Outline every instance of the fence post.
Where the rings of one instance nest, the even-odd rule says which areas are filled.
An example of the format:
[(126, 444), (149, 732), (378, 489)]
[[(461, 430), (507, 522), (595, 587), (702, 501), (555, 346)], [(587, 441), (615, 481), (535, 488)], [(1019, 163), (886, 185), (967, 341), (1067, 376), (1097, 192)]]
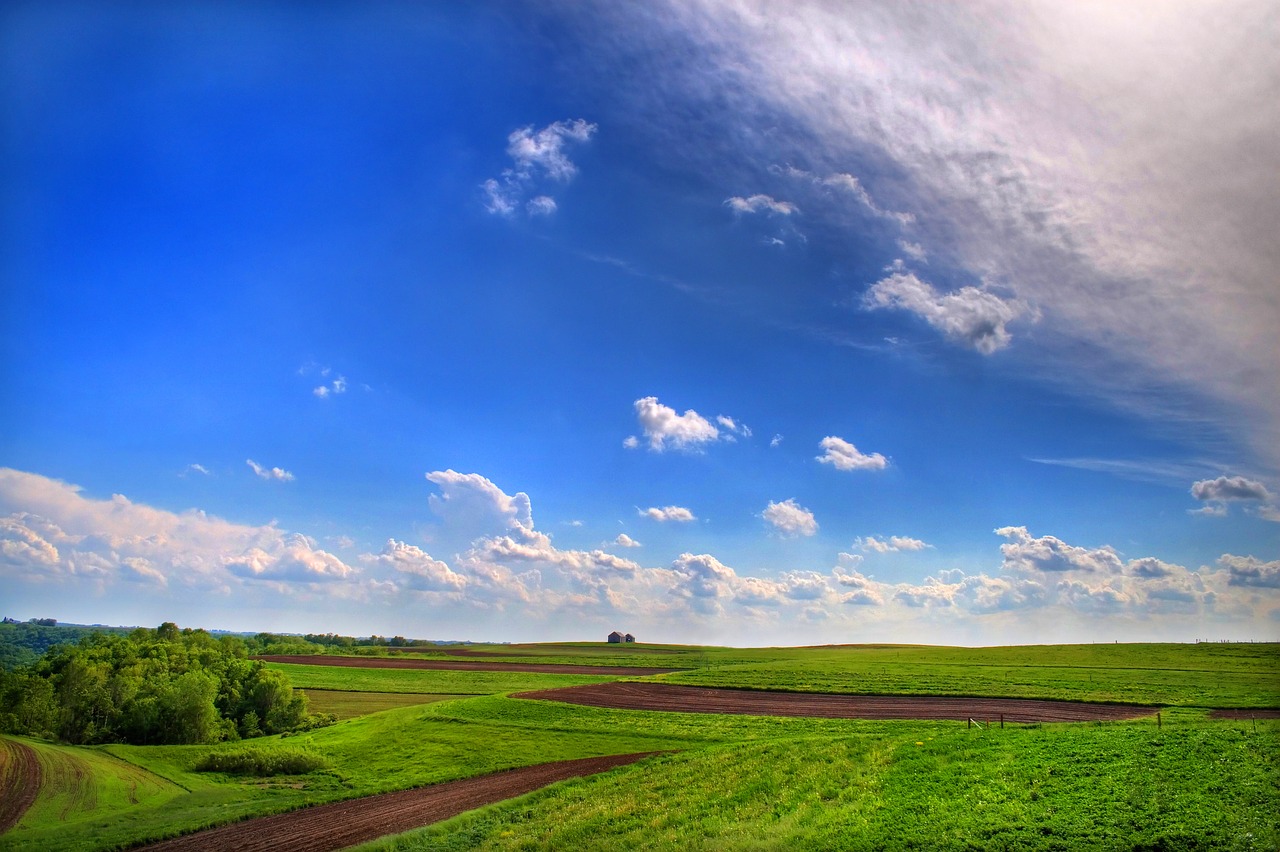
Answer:
[(1003, 729), (1004, 727), (1004, 715), (1002, 712), (1000, 715), (1000, 728)]
[(1162, 726), (1161, 718), (1161, 714), (1159, 711), (1157, 714), (1157, 723), (1158, 731)]

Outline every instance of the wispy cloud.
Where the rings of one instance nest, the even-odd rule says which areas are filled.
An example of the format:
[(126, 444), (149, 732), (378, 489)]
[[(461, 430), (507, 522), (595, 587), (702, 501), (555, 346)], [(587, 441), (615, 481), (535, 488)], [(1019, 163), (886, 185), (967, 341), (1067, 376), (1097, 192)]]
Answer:
[(270, 481), (291, 481), (295, 478), (292, 473), (279, 467), (275, 467), (267, 468), (250, 459), (246, 459), (246, 463), (259, 478)]

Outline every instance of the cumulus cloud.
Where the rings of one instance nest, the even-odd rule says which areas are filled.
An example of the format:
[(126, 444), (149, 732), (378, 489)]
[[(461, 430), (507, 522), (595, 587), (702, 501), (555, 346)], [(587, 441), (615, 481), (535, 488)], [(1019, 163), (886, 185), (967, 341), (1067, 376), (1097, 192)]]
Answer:
[(664, 507), (652, 507), (637, 511), (642, 516), (660, 522), (688, 522), (696, 520), (694, 514), (687, 508), (676, 506), (668, 506)]
[[(495, 215), (511, 216), (518, 210), (527, 192), (543, 179), (562, 183), (574, 178), (578, 169), (567, 155), (568, 145), (586, 143), (597, 130), (597, 126), (580, 118), (569, 121), (556, 121), (535, 132), (532, 125), (516, 129), (508, 137), (507, 153), (514, 163), (499, 178), (490, 178), (481, 184), (486, 209)], [(549, 215), (556, 210), (556, 202), (551, 196), (543, 193), (535, 196), (524, 205), (528, 215)]]
[(224, 592), (238, 587), (272, 580), (281, 592), (296, 584), (310, 585), (352, 579), (357, 570), (300, 534), (286, 532), (274, 526), (252, 526), (234, 523), (194, 510), (176, 513), (137, 504), (118, 494), (108, 499), (86, 498), (79, 487), (31, 473), (0, 468), (0, 512), (10, 513), (0, 519), (0, 555), (4, 572), (34, 582), (52, 582), (91, 579), (106, 584), (124, 581), (187, 589)]
[(250, 459), (246, 459), (246, 463), (259, 478), (270, 481), (291, 481), (295, 478), (293, 474), (279, 467), (267, 468)]
[(1271, 589), (1280, 589), (1280, 560), (1265, 562), (1252, 556), (1239, 556), (1224, 553), (1218, 560), (1218, 565), (1228, 573), (1230, 585)]
[(361, 558), (365, 563), (394, 571), (406, 587), (418, 591), (452, 593), (462, 592), (467, 586), (468, 582), (466, 577), (453, 571), (445, 562), (434, 558), (419, 547), (389, 538), (381, 553), (377, 555), (368, 554)]
[(787, 536), (811, 536), (817, 533), (818, 525), (812, 512), (796, 503), (793, 498), (780, 502), (770, 502), (762, 514), (763, 519), (769, 523), (777, 530)]
[(428, 501), (432, 510), (447, 526), (467, 532), (502, 531), (515, 528), (533, 530), (533, 523), (530, 499), (523, 491), (509, 496), (492, 482), (479, 474), (465, 474), (450, 470), (427, 472), (426, 478), (440, 489), (439, 495), (431, 495)]
[(863, 454), (851, 443), (837, 436), (827, 436), (820, 441), (820, 448), (825, 452), (815, 460), (825, 464), (830, 464), (838, 470), (844, 471), (863, 470), (882, 470), (888, 466), (888, 460), (879, 453)]
[(932, 546), (921, 540), (903, 536), (891, 536), (883, 540), (868, 535), (868, 537), (855, 539), (854, 546), (866, 552), (886, 553), (904, 551), (915, 551), (922, 550)]
[[(704, 445), (719, 440), (722, 433), (709, 420), (690, 408), (681, 415), (652, 396), (636, 400), (634, 406), (638, 422), (647, 439), (650, 450), (660, 452), (669, 449), (696, 451)], [(639, 444), (638, 439), (628, 445), (633, 447)]]
[(902, 309), (915, 314), (952, 341), (970, 346), (986, 356), (1007, 346), (1012, 338), (1006, 325), (1026, 311), (1016, 300), (1002, 299), (990, 292), (969, 286), (950, 292), (940, 294), (928, 283), (909, 272), (896, 272), (876, 282), (864, 295), (863, 304), (868, 309)]
[(747, 425), (736, 422), (733, 418), (723, 415), (718, 415), (716, 421), (724, 430), (723, 439), (731, 441), (735, 440), (738, 436), (748, 438), (752, 436), (752, 430)]
[(737, 214), (748, 214), (762, 212), (780, 215), (792, 215), (799, 212), (797, 207), (789, 202), (776, 200), (769, 195), (761, 194), (756, 194), (748, 197), (732, 197), (726, 200), (725, 204)]
[(642, 546), (641, 543), (632, 538), (628, 535), (624, 533), (620, 533), (615, 539), (613, 543), (618, 546), (628, 548), (637, 548)]
[(1002, 570), (1013, 573), (1036, 574), (1042, 572), (1056, 573), (1073, 571), (1102, 574), (1117, 574), (1123, 571), (1124, 565), (1114, 549), (1108, 546), (1092, 549), (1070, 545), (1052, 536), (1032, 537), (1025, 527), (1011, 527), (998, 528), (994, 533), (1010, 540), (1000, 547), (1004, 560)]
[(1189, 491), (1195, 499), (1202, 501), (1271, 501), (1271, 495), (1264, 485), (1260, 482), (1239, 476), (1220, 476), (1215, 479), (1200, 480), (1194, 483)]

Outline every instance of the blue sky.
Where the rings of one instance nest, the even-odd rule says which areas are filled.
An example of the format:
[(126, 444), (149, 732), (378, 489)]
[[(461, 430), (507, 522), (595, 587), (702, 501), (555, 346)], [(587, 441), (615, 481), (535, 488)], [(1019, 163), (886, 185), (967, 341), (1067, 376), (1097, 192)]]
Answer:
[(0, 569), (5, 615), (83, 621), (490, 640), (595, 639), (617, 627), (646, 640), (740, 644), (915, 641), (985, 644), (1055, 641), (1280, 637), (1280, 266), (1275, 23), (1264, 2), (1123, 9), (1062, 4), (776, 4), (709, 0), (664, 4), (138, 4), (11, 3), (1, 12), (4, 143), (0, 150)]

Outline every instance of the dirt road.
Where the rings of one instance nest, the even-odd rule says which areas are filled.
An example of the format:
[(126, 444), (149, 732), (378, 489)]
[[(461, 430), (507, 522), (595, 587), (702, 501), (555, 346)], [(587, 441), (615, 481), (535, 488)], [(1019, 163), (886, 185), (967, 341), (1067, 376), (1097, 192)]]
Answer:
[(42, 773), (36, 752), (28, 746), (15, 740), (0, 737), (0, 835), (17, 824), (28, 808), (34, 803), (41, 785)]
[(141, 847), (146, 852), (272, 852), (285, 849), (295, 852), (328, 852), (441, 821), (481, 806), (523, 795), (555, 782), (591, 775), (634, 762), (654, 753), (642, 753), (563, 761), (515, 769), (490, 775), (312, 807), (276, 815), (248, 820)]
[(601, 666), (562, 664), (493, 662), (459, 660), (430, 660), (376, 657), (355, 657), (320, 655), (268, 655), (254, 658), (268, 662), (372, 668), (436, 670), (525, 672), (611, 676), (642, 676), (674, 672), (680, 669), (627, 666)]
[(1063, 722), (1130, 719), (1156, 713), (1158, 708), (1010, 698), (965, 698), (917, 696), (867, 696), (795, 693), (694, 687), (654, 683), (607, 683), (519, 693), (512, 697), (549, 700), (606, 708), (684, 712), (888, 720), (897, 719), (998, 721), (1002, 715), (1007, 722)]

